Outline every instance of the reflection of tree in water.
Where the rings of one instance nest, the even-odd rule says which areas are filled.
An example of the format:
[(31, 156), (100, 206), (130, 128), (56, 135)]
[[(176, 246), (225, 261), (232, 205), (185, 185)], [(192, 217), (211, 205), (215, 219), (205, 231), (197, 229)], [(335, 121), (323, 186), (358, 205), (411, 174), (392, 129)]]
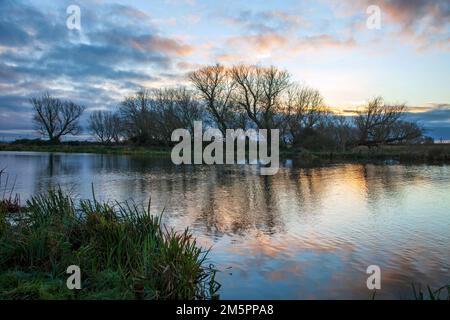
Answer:
[(412, 170), (408, 166), (392, 165), (382, 165), (367, 164), (358, 166), (361, 172), (361, 176), (364, 180), (365, 187), (368, 201), (375, 203), (383, 199), (389, 199), (398, 202), (401, 198), (402, 193), (405, 189), (406, 185), (411, 186), (419, 183), (423, 184), (423, 177), (419, 172)]
[(294, 162), (293, 168), (281, 168), (275, 176), (259, 176), (252, 166), (203, 166), (189, 165), (175, 166), (166, 158), (133, 157), (110, 155), (78, 155), (47, 154), (39, 156), (39, 166), (33, 171), (35, 175), (33, 182), (37, 191), (41, 192), (63, 183), (70, 190), (71, 184), (86, 196), (90, 196), (90, 184), (94, 182), (96, 193), (109, 199), (121, 201), (132, 198), (145, 205), (151, 195), (153, 212), (158, 213), (166, 206), (165, 216), (169, 222), (177, 223), (204, 230), (210, 235), (221, 236), (228, 233), (245, 236), (252, 229), (268, 234), (280, 233), (288, 227), (289, 219), (295, 218), (306, 223), (323, 213), (323, 208), (331, 202), (343, 201), (341, 197), (336, 196), (336, 189), (341, 188), (346, 192), (358, 192), (358, 196), (373, 201), (386, 196), (394, 198), (402, 189), (402, 180), (412, 184), (419, 179), (417, 172), (401, 166), (380, 166), (353, 164), (348, 164), (310, 168), (297, 168)]
[[(193, 192), (199, 195), (196, 202), (188, 201), (184, 204), (197, 208), (193, 224), (200, 226), (211, 235), (218, 236), (229, 233), (245, 236), (248, 230), (254, 229), (270, 234), (281, 232), (285, 227), (288, 213), (294, 213), (306, 222), (322, 213), (322, 207), (330, 201), (343, 201), (335, 196), (336, 188), (344, 187), (343, 192), (358, 192), (357, 197), (365, 194), (367, 198), (372, 200), (380, 194), (380, 187), (387, 193), (398, 193), (399, 185), (399, 172), (386, 167), (382, 170), (372, 171), (370, 165), (347, 165), (312, 168), (281, 169), (276, 176), (260, 176), (250, 171), (244, 171), (244, 174), (216, 167), (203, 179), (195, 180), (189, 180), (189, 186), (183, 185), (183, 192)], [(400, 171), (401, 178), (415, 179), (415, 174)]]
[(64, 186), (65, 191), (70, 192), (78, 187), (75, 183), (71, 186), (67, 186), (64, 177), (72, 175), (79, 176), (83, 166), (82, 156), (78, 155), (51, 153), (45, 153), (37, 156), (33, 155), (31, 161), (38, 157), (36, 168), (33, 172), (35, 176), (32, 180), (34, 185), (34, 193), (44, 193), (53, 188), (59, 188), (60, 186)]
[(96, 155), (92, 156), (92, 160), (90, 164), (90, 169), (94, 172), (103, 172), (107, 173), (126, 170), (131, 170), (129, 163), (129, 159), (127, 156), (105, 155)]
[(218, 166), (210, 169), (209, 174), (206, 179), (199, 180), (193, 188), (197, 195), (201, 195), (195, 203), (187, 204), (198, 207), (198, 212), (194, 218), (194, 224), (202, 226), (208, 233), (217, 237), (227, 233), (245, 236), (248, 230), (255, 229), (260, 230), (267, 234), (272, 234), (283, 229), (282, 221), (279, 217), (279, 211), (277, 207), (277, 196), (273, 189), (274, 185), (273, 177), (256, 175), (249, 170), (242, 169), (231, 171), (225, 168)]

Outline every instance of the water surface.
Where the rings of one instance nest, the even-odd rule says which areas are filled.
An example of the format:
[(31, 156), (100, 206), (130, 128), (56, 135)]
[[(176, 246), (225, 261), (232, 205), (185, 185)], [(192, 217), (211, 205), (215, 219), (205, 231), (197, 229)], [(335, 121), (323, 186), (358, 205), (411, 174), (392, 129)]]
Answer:
[(0, 152), (0, 168), (6, 167), (11, 182), (16, 177), (15, 189), (24, 201), (31, 195), (59, 186), (78, 198), (92, 198), (92, 184), (98, 199), (123, 201), (132, 198), (139, 203), (146, 203), (151, 198), (151, 209), (156, 215), (165, 208), (164, 222), (178, 229), (189, 227), (204, 247), (212, 247), (210, 259), (220, 271), (217, 278), (222, 285), (220, 298), (247, 299), (305, 299), (352, 298), (367, 299), (372, 295), (366, 286), (366, 268), (370, 265), (379, 265), (382, 272), (382, 287), (376, 298), (412, 298), (411, 282), (438, 287), (450, 283), (450, 166), (409, 165), (337, 164), (313, 168), (301, 168), (293, 161), (286, 160), (276, 176), (259, 176), (254, 166), (174, 166), (169, 159), (157, 159), (111, 155), (44, 153), (22, 152)]

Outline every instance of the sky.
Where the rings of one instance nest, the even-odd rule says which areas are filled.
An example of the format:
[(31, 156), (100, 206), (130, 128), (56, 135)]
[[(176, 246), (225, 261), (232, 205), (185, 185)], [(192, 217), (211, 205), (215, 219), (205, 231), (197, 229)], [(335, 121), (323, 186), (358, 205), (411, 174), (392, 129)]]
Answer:
[[(0, 0), (0, 140), (15, 137), (29, 137), (33, 136), (32, 111), (29, 99), (46, 91), (62, 99), (70, 99), (87, 107), (86, 118), (91, 111), (102, 109), (114, 110), (123, 98), (142, 87), (174, 86), (188, 84), (185, 74), (203, 65), (218, 63), (227, 65), (242, 63), (277, 66), (290, 72), (293, 80), (314, 87), (321, 92), (329, 106), (338, 112), (350, 113), (375, 96), (383, 96), (387, 102), (406, 103), (411, 108), (407, 116), (427, 129), (427, 134), (437, 139), (450, 139), (450, 0), (355, 0), (341, 1), (329, 0), (309, 1), (273, 0), (221, 1), (199, 0), (95, 1)], [(66, 10), (71, 4), (80, 7), (80, 29), (69, 29), (66, 24), (69, 15)], [(379, 28), (373, 28), (374, 14), (370, 5), (375, 5), (380, 10)]]

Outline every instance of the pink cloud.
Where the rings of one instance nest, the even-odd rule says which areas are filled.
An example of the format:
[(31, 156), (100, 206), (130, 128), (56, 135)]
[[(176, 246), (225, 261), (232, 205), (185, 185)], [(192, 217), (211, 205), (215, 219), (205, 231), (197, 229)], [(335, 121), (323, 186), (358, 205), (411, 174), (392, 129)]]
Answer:
[(178, 55), (183, 56), (191, 54), (194, 50), (193, 46), (181, 43), (180, 41), (169, 38), (158, 36), (148, 35), (150, 36), (134, 37), (129, 39), (129, 44), (134, 48), (140, 50), (157, 50), (169, 54), (174, 54)]

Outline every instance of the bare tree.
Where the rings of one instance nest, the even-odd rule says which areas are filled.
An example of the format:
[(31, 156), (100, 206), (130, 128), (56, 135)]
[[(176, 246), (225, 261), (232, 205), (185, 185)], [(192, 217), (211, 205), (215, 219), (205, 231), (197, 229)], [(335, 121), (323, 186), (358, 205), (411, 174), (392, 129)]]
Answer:
[(230, 72), (223, 65), (215, 64), (217, 65), (203, 67), (189, 74), (189, 79), (198, 92), (201, 100), (205, 102), (206, 107), (218, 127), (225, 135), (226, 128), (233, 128), (239, 120), (239, 116), (236, 106), (231, 99), (233, 91), (235, 87), (235, 83), (230, 77)]
[(378, 97), (371, 100), (363, 110), (358, 112), (358, 115), (353, 119), (357, 130), (358, 137), (357, 145), (376, 146), (382, 144), (397, 143), (417, 138), (422, 135), (422, 130), (416, 124), (401, 120), (406, 109), (405, 104), (385, 104), (382, 97)]
[(193, 122), (196, 120), (201, 120), (203, 116), (203, 110), (191, 91), (184, 87), (179, 87), (175, 88), (161, 88), (148, 90), (142, 89), (134, 95), (126, 98), (122, 103), (120, 108), (120, 112), (128, 138), (139, 143), (162, 144), (167, 145), (171, 143), (171, 135), (174, 130), (180, 128), (186, 128), (193, 131)]
[(150, 92), (145, 89), (141, 89), (133, 95), (125, 98), (120, 107), (120, 114), (122, 118), (126, 134), (129, 139), (138, 143), (151, 143), (157, 140), (156, 134), (157, 134), (155, 126), (155, 115), (156, 113)]
[(341, 151), (345, 151), (348, 144), (353, 140), (355, 130), (351, 123), (351, 121), (344, 116), (340, 115), (333, 115), (331, 122), (333, 139), (335, 143), (336, 148)]
[(184, 87), (179, 87), (172, 90), (174, 94), (175, 100), (175, 107), (176, 113), (179, 119), (180, 126), (177, 128), (187, 128), (192, 134), (194, 130), (193, 125), (194, 121), (202, 120), (204, 116), (204, 112), (200, 104), (196, 99), (192, 91)]
[(318, 90), (305, 86), (292, 85), (288, 90), (285, 112), (286, 118), (286, 130), (290, 137), (293, 145), (298, 146), (305, 137), (314, 133), (314, 129), (325, 122), (330, 113), (329, 109), (325, 106), (323, 97)]
[(284, 70), (280, 70), (273, 66), (268, 68), (256, 66), (239, 65), (231, 68), (231, 77), (235, 83), (236, 89), (233, 95), (234, 100), (246, 113), (250, 120), (254, 122), (257, 127), (261, 129), (269, 129), (279, 127), (284, 119), (276, 115), (283, 111), (283, 95), (285, 91), (290, 85), (290, 74)]
[(415, 123), (407, 121), (398, 121), (396, 124), (385, 137), (384, 143), (388, 144), (397, 143), (413, 143), (421, 140), (423, 136), (424, 130)]
[(100, 142), (108, 144), (112, 142), (118, 143), (120, 140), (121, 127), (121, 123), (120, 118), (118, 114), (107, 111), (95, 111), (91, 113), (89, 120), (89, 129), (96, 137)]
[(75, 135), (81, 133), (81, 127), (79, 123), (79, 119), (85, 109), (85, 107), (74, 103), (70, 101), (65, 101), (52, 97), (48, 92), (39, 97), (30, 98), (30, 101), (34, 109), (34, 115), (33, 120), (36, 126), (37, 131), (43, 135), (47, 136), (51, 142), (58, 143), (62, 136), (70, 134)]
[(203, 111), (198, 101), (194, 97), (193, 92), (184, 87), (176, 87), (178, 88), (155, 89), (151, 91), (152, 100), (155, 104), (156, 116), (158, 131), (161, 135), (160, 138), (165, 144), (170, 144), (172, 131), (179, 128), (185, 128), (193, 132), (193, 123), (197, 120), (202, 120), (203, 116)]

